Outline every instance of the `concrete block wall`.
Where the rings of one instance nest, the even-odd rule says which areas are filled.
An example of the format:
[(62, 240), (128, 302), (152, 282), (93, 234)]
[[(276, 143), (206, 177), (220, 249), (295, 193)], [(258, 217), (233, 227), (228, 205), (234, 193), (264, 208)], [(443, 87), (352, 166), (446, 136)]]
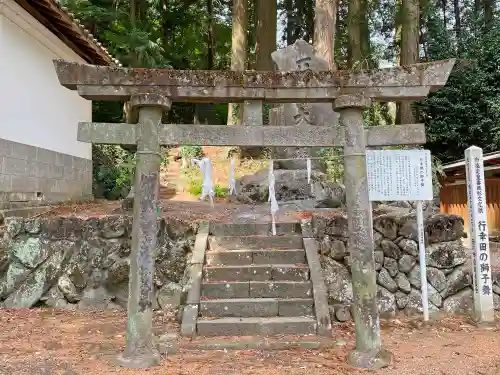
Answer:
[(92, 160), (78, 157), (7, 140), (0, 138), (0, 208), (11, 208), (18, 207), (21, 202), (30, 205), (37, 203), (51, 203), (79, 199), (89, 199), (92, 195)]

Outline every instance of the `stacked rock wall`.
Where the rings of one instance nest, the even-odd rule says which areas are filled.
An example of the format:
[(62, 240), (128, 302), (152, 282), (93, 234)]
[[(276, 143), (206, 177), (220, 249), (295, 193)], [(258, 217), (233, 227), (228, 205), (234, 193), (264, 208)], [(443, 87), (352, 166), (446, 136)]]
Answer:
[[(100, 218), (83, 219), (76, 217), (57, 217), (33, 219), (7, 218), (0, 242), (0, 302), (2, 307), (13, 308), (43, 306), (72, 309), (102, 308), (126, 308), (128, 293), (129, 260), (131, 239), (131, 216), (117, 215)], [(156, 296), (154, 303), (155, 307), (174, 308), (181, 304), (183, 284), (186, 280), (185, 269), (193, 247), (196, 227), (182, 221), (161, 219), (158, 223), (158, 242), (156, 250), (156, 271), (154, 277)]]
[[(421, 295), (420, 291), (421, 285), (416, 216), (410, 209), (387, 207), (375, 209), (373, 221), (378, 292), (379, 310), (383, 317), (393, 316), (398, 312), (413, 314), (422, 312)], [(463, 220), (460, 216), (435, 213), (426, 216), (424, 222), (426, 234), (426, 258), (429, 301), (430, 312), (441, 310), (452, 313), (463, 313), (472, 312), (473, 306), (471, 252), (462, 245), (463, 229)], [(315, 235), (320, 244), (321, 260), (328, 291), (331, 314), (335, 319), (343, 321), (350, 318), (349, 312), (353, 297), (347, 249), (347, 216), (340, 212), (333, 214), (314, 214), (312, 222)], [(500, 307), (500, 275), (493, 272), (495, 309)]]

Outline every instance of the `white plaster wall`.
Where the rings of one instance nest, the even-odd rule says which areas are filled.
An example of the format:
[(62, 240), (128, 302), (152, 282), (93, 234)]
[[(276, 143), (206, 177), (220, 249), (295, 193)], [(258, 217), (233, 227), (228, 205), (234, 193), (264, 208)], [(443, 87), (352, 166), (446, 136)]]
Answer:
[(77, 141), (77, 126), (79, 121), (91, 121), (91, 102), (80, 98), (76, 92), (68, 90), (60, 85), (52, 63), (52, 59), (64, 59), (70, 61), (85, 62), (79, 56), (23, 9), (11, 0), (0, 0), (0, 138), (84, 158), (91, 159), (91, 145)]

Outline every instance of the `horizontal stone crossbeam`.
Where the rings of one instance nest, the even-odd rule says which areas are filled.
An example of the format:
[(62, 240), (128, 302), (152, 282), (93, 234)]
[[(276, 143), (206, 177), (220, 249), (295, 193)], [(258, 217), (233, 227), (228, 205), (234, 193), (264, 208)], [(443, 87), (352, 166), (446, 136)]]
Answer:
[(128, 100), (132, 94), (153, 93), (168, 97), (171, 101), (210, 102), (242, 102), (248, 100), (261, 100), (274, 103), (287, 102), (332, 102), (336, 97), (355, 93), (377, 100), (385, 101), (396, 100), (417, 100), (425, 97), (429, 92), (444, 86), (455, 63), (454, 59), (397, 67), (353, 72), (347, 71), (297, 71), (289, 72), (275, 71), (271, 72), (251, 71), (238, 72), (228, 71), (182, 71), (166, 69), (137, 69), (87, 65), (59, 60), (53, 60), (60, 83), (71, 90), (78, 90), (80, 96), (92, 100)]
[[(196, 145), (229, 146), (321, 147), (342, 147), (345, 143), (345, 128), (341, 126), (269, 126), (257, 127), (243, 126), (233, 127), (222, 125), (211, 125), (161, 124), (158, 134), (160, 144), (165, 146), (170, 145)], [(100, 144), (119, 144), (124, 146), (137, 144), (137, 125), (124, 123), (98, 123), (80, 122), (78, 132), (78, 140), (82, 142)], [(384, 126), (367, 127), (365, 131), (367, 146), (373, 147), (424, 144), (426, 141), (424, 124), (410, 124), (408, 125)]]

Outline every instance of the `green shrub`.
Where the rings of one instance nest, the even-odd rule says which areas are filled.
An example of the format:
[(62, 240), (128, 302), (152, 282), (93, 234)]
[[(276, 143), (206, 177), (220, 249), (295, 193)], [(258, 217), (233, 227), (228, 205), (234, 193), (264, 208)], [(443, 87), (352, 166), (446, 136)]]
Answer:
[(119, 199), (125, 197), (128, 193), (132, 184), (136, 162), (135, 157), (135, 153), (130, 153), (117, 146), (93, 146), (93, 193), (96, 198), (105, 198), (111, 200)]
[(201, 157), (203, 154), (203, 150), (201, 146), (182, 146), (180, 150), (180, 156), (185, 159)]
[[(201, 196), (202, 192), (202, 181), (200, 180), (192, 180), (189, 182), (189, 186), (188, 191), (190, 195), (197, 196)], [(224, 198), (228, 196), (228, 188), (224, 187), (220, 187), (219, 185), (215, 185), (214, 188), (215, 197), (220, 198)]]

